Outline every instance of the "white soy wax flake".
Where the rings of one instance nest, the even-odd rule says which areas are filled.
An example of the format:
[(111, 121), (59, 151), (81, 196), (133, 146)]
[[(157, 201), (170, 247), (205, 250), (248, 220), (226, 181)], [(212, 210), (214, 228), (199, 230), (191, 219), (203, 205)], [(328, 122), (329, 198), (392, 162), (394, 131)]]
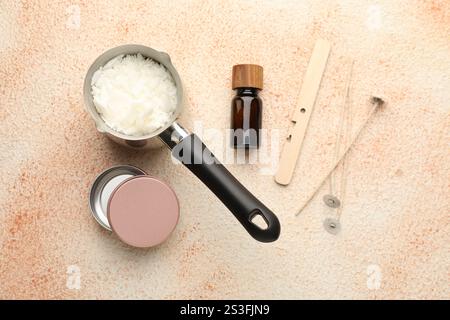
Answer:
[(169, 71), (161, 64), (140, 54), (133, 55), (120, 55), (111, 60), (94, 73), (91, 81), (93, 101), (97, 111), (108, 126), (117, 131), (127, 135), (136, 136), (143, 136), (151, 133), (167, 125), (176, 109), (177, 105), (177, 91), (175, 83)]

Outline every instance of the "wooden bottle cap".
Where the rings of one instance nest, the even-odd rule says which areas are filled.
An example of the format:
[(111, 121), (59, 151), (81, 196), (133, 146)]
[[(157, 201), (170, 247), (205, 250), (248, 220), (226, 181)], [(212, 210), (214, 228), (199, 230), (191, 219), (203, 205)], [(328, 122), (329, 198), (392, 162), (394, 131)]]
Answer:
[(252, 88), (256, 88), (262, 90), (263, 88), (263, 67), (253, 64), (240, 64), (238, 65), (234, 65), (232, 71), (232, 89), (247, 87)]

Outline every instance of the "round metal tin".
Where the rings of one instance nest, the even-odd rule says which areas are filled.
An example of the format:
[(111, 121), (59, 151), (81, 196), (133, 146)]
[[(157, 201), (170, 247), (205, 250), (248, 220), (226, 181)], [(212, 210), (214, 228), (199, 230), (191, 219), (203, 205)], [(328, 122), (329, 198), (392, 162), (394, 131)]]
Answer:
[(146, 248), (158, 245), (165, 241), (173, 231), (178, 223), (179, 215), (179, 203), (176, 194), (170, 186), (157, 178), (146, 175), (144, 176), (137, 176), (127, 179), (115, 188), (109, 200), (108, 207), (108, 221), (114, 233), (124, 242), (135, 247)]
[(107, 230), (112, 231), (108, 218), (107, 209), (108, 211), (108, 204), (112, 194), (117, 187), (125, 181), (136, 176), (147, 175), (144, 171), (136, 167), (128, 165), (118, 165), (110, 168), (102, 172), (95, 180), (91, 188), (89, 202), (92, 215), (99, 224)]

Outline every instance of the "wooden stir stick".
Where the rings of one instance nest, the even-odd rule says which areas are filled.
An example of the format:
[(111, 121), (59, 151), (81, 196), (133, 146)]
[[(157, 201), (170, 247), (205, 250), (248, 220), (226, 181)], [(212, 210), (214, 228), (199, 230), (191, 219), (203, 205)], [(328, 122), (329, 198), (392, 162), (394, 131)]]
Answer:
[(312, 112), (325, 68), (331, 48), (330, 42), (319, 38), (316, 43), (308, 66), (307, 68), (299, 95), (298, 106), (292, 118), (294, 125), (291, 129), (283, 148), (279, 164), (279, 168), (275, 176), (275, 181), (279, 184), (284, 185), (288, 185), (292, 178), (293, 174), (301, 148)]

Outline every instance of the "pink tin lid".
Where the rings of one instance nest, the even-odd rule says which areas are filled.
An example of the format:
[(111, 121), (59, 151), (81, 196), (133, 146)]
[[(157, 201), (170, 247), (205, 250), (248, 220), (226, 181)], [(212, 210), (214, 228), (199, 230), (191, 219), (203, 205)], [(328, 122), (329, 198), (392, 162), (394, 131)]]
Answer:
[(115, 188), (109, 199), (107, 210), (107, 217), (111, 228), (116, 235), (124, 242), (132, 246), (144, 248), (158, 245), (165, 241), (176, 227), (179, 217), (179, 203), (175, 193), (170, 186), (154, 177), (146, 175), (140, 175), (130, 178), (124, 181)]

